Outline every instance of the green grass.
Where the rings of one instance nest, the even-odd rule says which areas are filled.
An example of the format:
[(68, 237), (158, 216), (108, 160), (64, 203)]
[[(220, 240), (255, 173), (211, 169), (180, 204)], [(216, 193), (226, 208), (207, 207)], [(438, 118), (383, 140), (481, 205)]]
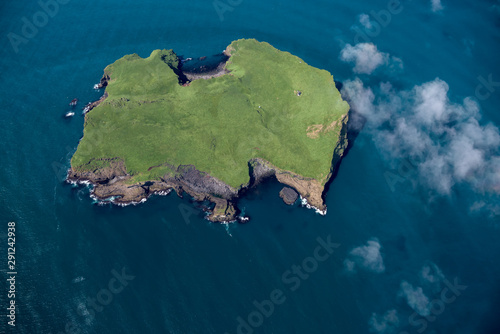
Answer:
[[(330, 170), (333, 151), (338, 138), (339, 126), (333, 131), (323, 132), (315, 140), (306, 136), (309, 125), (321, 124), (325, 127), (348, 112), (349, 107), (341, 98), (330, 73), (310, 66), (297, 57), (255, 40), (239, 40), (231, 43), (232, 55), (227, 65), (232, 74), (206, 80), (196, 80), (188, 87), (181, 87), (172, 68), (177, 65), (177, 56), (170, 50), (155, 50), (146, 60), (135, 55), (125, 56), (106, 68), (111, 80), (106, 90), (109, 96), (103, 103), (86, 115), (84, 135), (71, 162), (73, 169), (90, 170), (95, 163), (87, 164), (97, 158), (122, 158), (134, 181), (152, 180), (172, 171), (165, 164), (174, 166), (190, 164), (236, 188), (249, 182), (248, 160), (257, 157), (265, 159), (281, 169), (288, 170), (303, 176), (314, 178), (323, 183)], [(300, 98), (294, 91), (302, 91)]]

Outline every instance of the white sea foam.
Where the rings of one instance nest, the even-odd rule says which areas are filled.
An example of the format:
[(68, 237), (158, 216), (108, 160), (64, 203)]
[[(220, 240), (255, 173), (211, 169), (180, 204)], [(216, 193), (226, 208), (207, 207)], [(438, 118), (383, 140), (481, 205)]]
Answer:
[[(86, 180), (76, 180), (68, 179), (67, 177), (66, 182), (74, 186), (83, 185), (86, 187), (93, 187), (93, 185), (90, 181)], [(68, 171), (69, 173), (69, 170)]]
[(245, 223), (249, 221), (251, 219), (248, 217), (243, 216), (239, 216), (237, 217), (240, 222)]
[(67, 178), (65, 181), (70, 184), (76, 187), (78, 184), (78, 182), (74, 180), (72, 180)]
[(236, 221), (231, 221), (233, 222), (222, 222), (222, 223), (224, 226), (227, 233), (231, 238), (232, 236), (232, 235), (230, 231), (230, 224), (234, 223)]
[(89, 102), (84, 108), (82, 112), (83, 115), (84, 113), (84, 115), (89, 112), (91, 108), (92, 102)]
[(325, 216), (327, 213), (327, 209), (323, 210), (321, 210), (316, 207), (309, 204), (306, 199), (301, 196), (300, 197), (301, 205), (309, 209), (311, 209), (315, 210), (315, 212), (323, 216)]
[[(95, 198), (97, 204), (99, 205), (103, 205), (111, 203), (115, 203), (116, 205), (115, 200), (121, 197), (119, 196), (112, 196), (107, 198), (101, 199), (96, 198), (98, 197), (93, 196), (93, 198)], [(92, 195), (91, 196), (92, 198)]]
[(171, 194), (169, 193), (173, 190), (171, 189), (166, 189), (168, 190), (163, 190), (155, 192), (154, 191), (154, 195), (165, 196), (169, 194)]
[(86, 186), (90, 186), (93, 185), (90, 181), (86, 180), (81, 180), (83, 181), (77, 181), (77, 184), (81, 184)]
[(135, 205), (133, 206), (146, 202), (147, 198), (144, 198), (139, 201), (133, 201), (126, 203), (118, 203), (114, 201), (112, 203), (122, 207), (125, 207), (131, 205)]
[(100, 200), (92, 193), (90, 193), (90, 197), (92, 200), (92, 204), (99, 204), (100, 202)]

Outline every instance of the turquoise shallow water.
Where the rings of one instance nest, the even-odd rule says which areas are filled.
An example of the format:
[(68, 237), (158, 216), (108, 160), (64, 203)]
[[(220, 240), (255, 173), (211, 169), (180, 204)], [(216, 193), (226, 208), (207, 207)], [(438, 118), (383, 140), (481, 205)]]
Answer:
[[(10, 327), (2, 315), (0, 332), (18, 333), (238, 333), (239, 317), (253, 324), (240, 326), (241, 333), (499, 333), (498, 311), (500, 295), (499, 197), (473, 188), (470, 181), (459, 182), (448, 195), (436, 195), (416, 172), (409, 171), (392, 189), (386, 178), (388, 172), (395, 175), (405, 156), (386, 154), (373, 127), (362, 129), (327, 195), (328, 214), (324, 217), (299, 206), (286, 207), (277, 196), (280, 186), (271, 180), (252, 191), (239, 203), (251, 220), (246, 224), (221, 225), (208, 223), (197, 206), (172, 194), (126, 208), (94, 205), (85, 188), (62, 183), (63, 172), (82, 135), (83, 121), (78, 109), (101, 94), (91, 88), (100, 78), (104, 67), (125, 54), (136, 53), (144, 57), (156, 48), (171, 48), (189, 58), (218, 53), (236, 38), (257, 38), (303, 58), (309, 64), (331, 71), (343, 83), (359, 78), (378, 95), (380, 82), (390, 82), (397, 93), (439, 78), (448, 84), (450, 102), (459, 103), (471, 95), (480, 105), (481, 125), (500, 126), (500, 88), (493, 86), (487, 99), (475, 98), (479, 77), (499, 79), (500, 5), (498, 1), (443, 1), (443, 10), (433, 13), (430, 1), (401, 1), (404, 9), (367, 40), (404, 63), (403, 69), (383, 65), (370, 75), (353, 73), (353, 65), (338, 58), (346, 43), (355, 45), (356, 26), (365, 31), (359, 20), (359, 14), (379, 13), (388, 7), (387, 1), (360, 1), (349, 3), (338, 1), (234, 1), (220, 17), (211, 1), (69, 1), (63, 2), (46, 23), (14, 49), (7, 36), (11, 32), (21, 36), (24, 16), (30, 22), (41, 8), (36, 1), (0, 2), (0, 81), (0, 135), (0, 213), (2, 252), (6, 252), (7, 221), (17, 222), (16, 255), (18, 269), (16, 328)], [(320, 238), (337, 244), (325, 261), (312, 262)], [(254, 303), (270, 299), (274, 290), (283, 292), (271, 313), (269, 304), (259, 317)], [(74, 119), (62, 118), (74, 96), (81, 100)], [(2, 277), (0, 300), (5, 315), (7, 285)], [(303, 264), (311, 272), (293, 273), (293, 266)], [(468, 288), (449, 289), (455, 280)], [(408, 111), (401, 107), (393, 117)], [(492, 147), (488, 155), (499, 154)]]

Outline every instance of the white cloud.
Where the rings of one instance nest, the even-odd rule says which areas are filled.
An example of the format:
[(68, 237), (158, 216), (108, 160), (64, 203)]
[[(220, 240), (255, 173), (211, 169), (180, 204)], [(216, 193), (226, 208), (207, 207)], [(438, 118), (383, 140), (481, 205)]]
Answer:
[(359, 19), (360, 24), (367, 29), (372, 29), (373, 26), (369, 15), (362, 13), (364, 14), (360, 14)]
[(383, 316), (373, 313), (369, 321), (370, 331), (376, 333), (381, 334), (392, 333), (396, 330), (399, 325), (399, 318), (395, 309), (387, 311)]
[(400, 285), (400, 290), (399, 295), (405, 298), (409, 306), (417, 313), (422, 316), (428, 316), (430, 313), (430, 309), (429, 300), (425, 294), (423, 293), (423, 289), (420, 287), (414, 288), (412, 285), (405, 281), (402, 281)]
[(342, 95), (350, 102), (352, 108), (366, 119), (366, 130), (372, 132), (376, 146), (392, 161), (400, 161), (406, 158), (415, 161), (419, 184), (428, 188), (439, 194), (449, 194), (456, 183), (466, 183), (479, 193), (500, 194), (500, 134), (498, 128), (490, 124), (480, 124), (481, 117), (478, 104), (470, 98), (464, 99), (461, 104), (453, 103), (449, 100), (448, 93), (449, 87), (447, 83), (439, 79), (419, 85), (408, 91), (396, 91), (390, 83), (384, 83), (374, 90), (364, 86), (360, 78), (344, 82)]
[[(355, 64), (353, 71), (360, 74), (370, 74), (379, 67), (385, 65), (390, 65), (401, 68), (403, 67), (401, 59), (395, 57), (391, 57), (388, 53), (380, 52), (373, 43), (360, 43), (353, 46), (348, 44), (343, 48), (340, 55), (340, 59), (345, 62), (353, 63)], [(369, 21), (364, 23), (368, 24)]]
[[(488, 203), (482, 200), (478, 200), (480, 201), (475, 201), (469, 208), (469, 212), (474, 214), (478, 214), (483, 212), (484, 211), (488, 212), (490, 218), (495, 218), (500, 216), (500, 204)], [(494, 203), (500, 203), (498, 200)]]
[(349, 258), (344, 261), (345, 266), (348, 271), (354, 271), (357, 265), (358, 266), (377, 273), (381, 273), (385, 271), (385, 267), (384, 265), (382, 256), (380, 252), (381, 246), (377, 239), (373, 239), (368, 241), (366, 245), (357, 247), (350, 251)]
[(354, 272), (356, 264), (355, 262), (348, 259), (347, 258), (344, 262), (344, 264), (347, 270), (352, 272), (353, 270)]
[(438, 283), (444, 280), (445, 276), (437, 265), (431, 262), (427, 263), (429, 264), (424, 265), (422, 269), (421, 270), (421, 277), (426, 281), (430, 283)]
[(441, 3), (441, 0), (431, 0), (432, 10), (433, 12), (437, 12), (443, 9), (443, 7)]
[(446, 82), (439, 80), (434, 80), (434, 81), (426, 83), (420, 86), (416, 86), (414, 89), (415, 97), (415, 113), (419, 120), (427, 125), (429, 125), (437, 121), (440, 122), (446, 121), (449, 116), (450, 116), (447, 107), (449, 103), (447, 94), (449, 90), (449, 86)]
[(355, 110), (358, 113), (367, 118), (374, 119), (378, 116), (385, 119), (384, 115), (381, 115), (376, 112), (376, 108), (374, 103), (375, 99), (375, 95), (370, 88), (365, 88), (362, 81), (358, 78), (353, 80), (349, 80), (343, 83), (342, 92), (347, 94), (351, 108)]

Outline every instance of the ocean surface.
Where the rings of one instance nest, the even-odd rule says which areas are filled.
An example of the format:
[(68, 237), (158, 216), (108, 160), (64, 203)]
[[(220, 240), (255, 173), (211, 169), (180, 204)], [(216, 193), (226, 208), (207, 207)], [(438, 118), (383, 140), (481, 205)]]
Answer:
[[(250, 0), (192, 1), (69, 0), (43, 1), (0, 1), (0, 183), (1, 333), (367, 333), (500, 333), (500, 210), (498, 174), (500, 106), (500, 1), (484, 0), (401, 1), (399, 6), (388, 0), (340, 1)], [(138, 206), (97, 205), (89, 196), (89, 188), (64, 183), (65, 171), (83, 133), (83, 104), (98, 99), (104, 92), (92, 90), (106, 66), (126, 54), (136, 53), (145, 58), (156, 48), (169, 48), (186, 57), (210, 56), (223, 50), (232, 40), (252, 37), (303, 58), (308, 64), (330, 71), (344, 87), (343, 93), (353, 99), (365, 121), (326, 196), (328, 212), (324, 217), (300, 205), (286, 206), (278, 196), (280, 185), (272, 179), (249, 192), (239, 203), (250, 222), (225, 225), (207, 222), (200, 205), (172, 194), (152, 198)], [(16, 327), (8, 325), (7, 223), (16, 222)], [(64, 118), (72, 98), (80, 98), (73, 118)]]

